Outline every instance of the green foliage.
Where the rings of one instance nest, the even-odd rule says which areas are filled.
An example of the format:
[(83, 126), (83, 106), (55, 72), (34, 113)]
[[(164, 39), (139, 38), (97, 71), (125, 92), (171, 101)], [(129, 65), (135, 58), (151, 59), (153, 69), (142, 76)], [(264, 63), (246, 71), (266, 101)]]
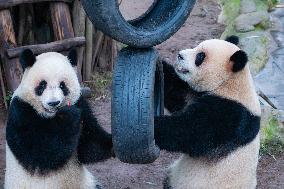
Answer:
[(225, 24), (227, 25), (231, 23), (232, 23), (239, 14), (240, 8), (240, 0), (219, 0), (220, 3), (222, 7), (222, 16), (223, 16), (225, 20)]
[(267, 1), (267, 6), (268, 4), (269, 10), (270, 10), (275, 7), (278, 3), (280, 1), (276, 0), (264, 0)]
[(258, 8), (258, 10), (270, 10), (274, 8), (279, 2), (279, 0), (255, 0), (256, 4)]
[(261, 154), (267, 154), (272, 155), (284, 152), (284, 140), (283, 135), (284, 137), (284, 130), (282, 125), (282, 127), (275, 116), (271, 116), (266, 127), (263, 127), (261, 130), (262, 135), (261, 144), (261, 148), (260, 150)]

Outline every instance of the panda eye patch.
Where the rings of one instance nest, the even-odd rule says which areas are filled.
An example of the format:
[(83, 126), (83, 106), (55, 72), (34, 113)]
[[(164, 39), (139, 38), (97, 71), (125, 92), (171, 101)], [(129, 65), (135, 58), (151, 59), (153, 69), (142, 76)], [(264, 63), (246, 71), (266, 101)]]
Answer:
[(39, 85), (35, 88), (35, 92), (37, 96), (41, 96), (46, 88), (47, 86), (47, 82), (45, 80), (41, 80), (43, 81), (40, 81)]
[(69, 93), (69, 91), (64, 81), (63, 81), (61, 82), (60, 83), (60, 88), (63, 92), (64, 96), (67, 96)]
[(196, 55), (196, 59), (195, 62), (196, 66), (200, 66), (204, 61), (206, 57), (206, 54), (203, 52), (201, 52)]

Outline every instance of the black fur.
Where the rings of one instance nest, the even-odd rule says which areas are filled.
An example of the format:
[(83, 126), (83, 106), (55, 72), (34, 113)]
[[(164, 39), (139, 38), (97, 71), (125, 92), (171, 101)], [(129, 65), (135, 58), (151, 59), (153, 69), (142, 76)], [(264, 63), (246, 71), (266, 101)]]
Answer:
[(35, 89), (35, 93), (37, 96), (41, 96), (46, 88), (47, 86), (47, 82), (44, 80), (43, 79)]
[(110, 158), (112, 155), (112, 139), (111, 135), (104, 131), (99, 125), (96, 118), (93, 116), (92, 111), (87, 102), (82, 97), (78, 102), (77, 106), (82, 110), (82, 119), (83, 126), (78, 148), (78, 158), (80, 163), (86, 164), (101, 161)]
[(206, 57), (206, 54), (203, 52), (201, 52), (196, 55), (195, 65), (198, 67), (203, 63)]
[(246, 53), (244, 51), (240, 50), (238, 51), (231, 56), (230, 61), (234, 62), (233, 63), (233, 66), (232, 71), (235, 72), (241, 71), (246, 65), (248, 61), (248, 57)]
[(68, 58), (70, 62), (73, 67), (76, 66), (77, 66), (78, 59), (77, 58), (77, 52), (75, 48), (72, 48), (69, 53), (68, 56)]
[[(12, 101), (10, 108), (6, 132), (6, 137), (8, 145), (15, 156), (22, 166), (32, 174), (37, 170), (43, 175), (55, 170), (62, 168), (74, 153), (74, 152), (78, 151), (78, 158), (81, 163), (87, 163), (99, 161), (110, 157), (112, 144), (110, 135), (105, 133), (99, 126), (96, 121), (96, 118), (93, 117), (87, 103), (82, 98), (78, 104), (68, 107), (64, 107), (58, 111), (55, 117), (49, 119), (39, 116), (35, 110), (30, 105), (16, 96)], [(80, 121), (83, 123), (81, 129), (80, 125)], [(81, 111), (83, 115), (81, 117)]]
[(36, 59), (35, 55), (33, 53), (30, 49), (25, 49), (20, 55), (19, 61), (22, 67), (22, 68), (24, 72), (26, 68), (33, 66), (34, 62), (35, 64)]
[(70, 92), (64, 81), (63, 80), (60, 84), (60, 87), (65, 97), (66, 96), (70, 93)]
[(226, 41), (236, 45), (240, 44), (239, 43), (239, 37), (233, 35), (231, 36), (230, 36), (225, 39)]
[(34, 173), (37, 168), (38, 168), (40, 174), (48, 173), (49, 171), (61, 168), (69, 159), (76, 149), (80, 135), (80, 110), (74, 106), (62, 108), (53, 119), (48, 119), (40, 117), (34, 109), (27, 103), (16, 97), (12, 101), (10, 108), (6, 132), (6, 137), (8, 145), (15, 156), (22, 166), (31, 173)]
[(155, 117), (155, 140), (158, 146), (162, 149), (174, 152), (180, 152), (188, 154), (193, 157), (206, 157), (214, 159), (225, 156), (237, 148), (250, 143), (255, 138), (259, 131), (260, 123), (260, 117), (254, 115), (242, 105), (234, 101), (211, 95), (206, 94), (199, 98), (192, 104), (185, 108), (183, 112), (176, 113), (171, 116)]
[(190, 93), (193, 96), (199, 96), (200, 94), (191, 89), (187, 83), (179, 78), (176, 73), (173, 67), (164, 61), (163, 62), (164, 82), (165, 107), (171, 112), (174, 112), (182, 110), (186, 105), (188, 101), (188, 97)]

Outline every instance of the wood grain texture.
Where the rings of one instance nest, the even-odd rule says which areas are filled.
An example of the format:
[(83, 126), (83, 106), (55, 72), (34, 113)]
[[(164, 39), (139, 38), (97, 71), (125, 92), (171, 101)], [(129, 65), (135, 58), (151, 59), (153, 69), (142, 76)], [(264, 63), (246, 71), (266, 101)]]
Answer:
[(69, 6), (65, 3), (59, 2), (55, 2), (57, 3), (51, 3), (50, 6), (52, 22), (55, 39), (56, 40), (61, 40), (71, 38), (75, 37), (74, 36), (74, 32), (72, 24), (71, 17), (69, 9)]
[(66, 51), (73, 47), (76, 47), (84, 45), (86, 41), (85, 38), (86, 37), (77, 37), (73, 38), (57, 41), (45, 44), (31, 45), (19, 47), (15, 48), (7, 49), (7, 56), (10, 58), (14, 58), (19, 56), (21, 52), (25, 49), (30, 49), (34, 52), (33, 53), (37, 55), (42, 53), (49, 52), (59, 52)]
[(5, 56), (5, 50), (10, 48), (14, 48), (17, 46), (16, 41), (11, 15), (9, 10), (1, 10), (0, 13), (0, 47), (1, 57), (3, 61), (4, 66), (4, 71), (7, 83), (8, 90), (12, 92), (17, 88), (21, 80), (22, 74), (21, 67), (17, 58), (9, 59)]
[(31, 3), (46, 2), (53, 2), (58, 1), (71, 3), (74, 0), (0, 0), (0, 9), (4, 9), (7, 8), (21, 4)]

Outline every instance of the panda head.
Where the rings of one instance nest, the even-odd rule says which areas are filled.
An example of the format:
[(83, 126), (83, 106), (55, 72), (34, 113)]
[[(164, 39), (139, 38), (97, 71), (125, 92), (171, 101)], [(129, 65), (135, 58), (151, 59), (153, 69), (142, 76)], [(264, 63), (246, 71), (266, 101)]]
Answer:
[(37, 112), (40, 116), (48, 118), (54, 116), (59, 108), (67, 105), (71, 105), (75, 104), (78, 100), (80, 96), (80, 85), (76, 73), (77, 55), (75, 49), (72, 49), (67, 56), (58, 53), (52, 52), (45, 53), (38, 56), (35, 56), (31, 50), (27, 49), (22, 52), (20, 56), (20, 62), (24, 71), (23, 77), (21, 82), (14, 94), (13, 97), (17, 96), (23, 100), (31, 105)]
[(202, 42), (196, 48), (192, 49), (181, 50), (178, 56), (177, 61), (174, 65), (176, 71), (180, 78), (185, 81), (194, 89), (199, 92), (213, 91), (216, 89), (232, 77), (243, 71), (248, 61), (248, 58), (245, 52), (241, 50), (236, 46), (239, 40), (236, 36), (232, 36), (224, 40), (213, 39)]

